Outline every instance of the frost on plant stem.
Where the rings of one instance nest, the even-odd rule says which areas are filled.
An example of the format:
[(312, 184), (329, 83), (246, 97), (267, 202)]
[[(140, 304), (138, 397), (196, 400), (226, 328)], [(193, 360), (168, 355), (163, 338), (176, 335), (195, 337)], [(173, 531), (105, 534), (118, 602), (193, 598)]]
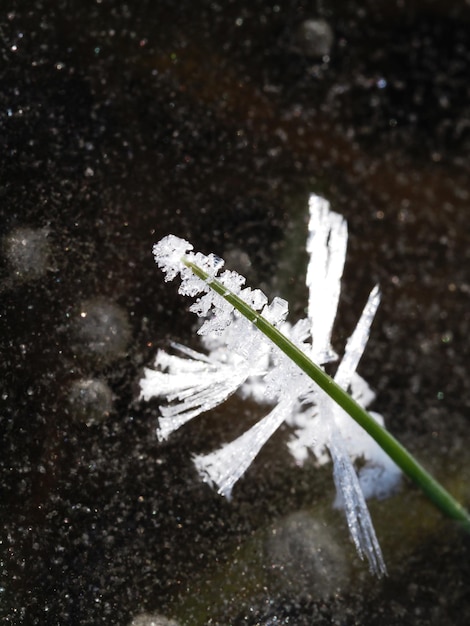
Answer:
[[(300, 466), (312, 454), (319, 465), (332, 460), (337, 496), (335, 505), (344, 509), (352, 538), (360, 555), (367, 557), (371, 570), (378, 575), (385, 573), (385, 565), (365, 501), (366, 497), (387, 495), (399, 480), (399, 470), (373, 439), (272, 342), (209, 285), (216, 279), (224, 291), (233, 293), (271, 323), (320, 366), (339, 359), (330, 343), (338, 305), (347, 244), (347, 227), (344, 219), (330, 210), (328, 202), (312, 194), (309, 203), (310, 217), (307, 242), (309, 258), (306, 281), (309, 295), (307, 317), (292, 326), (287, 322), (288, 306), (286, 301), (275, 297), (271, 303), (261, 291), (244, 287), (245, 279), (234, 271), (222, 270), (224, 263), (218, 256), (195, 253), (190, 243), (171, 235), (164, 238), (153, 247), (155, 261), (165, 274), (165, 281), (180, 276), (179, 293), (197, 298), (189, 309), (205, 320), (199, 329), (206, 352), (202, 353), (173, 343), (173, 355), (159, 349), (153, 367), (145, 369), (140, 384), (142, 399), (159, 398), (163, 400), (157, 435), (162, 441), (190, 420), (220, 404), (235, 392), (272, 405), (271, 411), (245, 433), (212, 453), (194, 456), (194, 463), (203, 480), (214, 486), (221, 495), (230, 497), (235, 484), (244, 474), (265, 443), (284, 421), (294, 429), (288, 448)], [(371, 326), (380, 300), (379, 289), (374, 287), (336, 369), (335, 381), (365, 408), (375, 395), (356, 370), (367, 343)], [(196, 275), (188, 264), (193, 264), (202, 270), (205, 280)], [(361, 459), (361, 467), (357, 473), (353, 464), (356, 459)], [(380, 415), (373, 416), (382, 423)]]

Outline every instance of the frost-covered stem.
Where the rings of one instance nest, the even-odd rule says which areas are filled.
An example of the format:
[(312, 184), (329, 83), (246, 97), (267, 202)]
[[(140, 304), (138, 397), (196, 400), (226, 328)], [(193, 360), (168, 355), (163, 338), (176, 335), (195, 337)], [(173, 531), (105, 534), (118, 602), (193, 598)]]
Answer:
[(416, 483), (433, 503), (444, 513), (450, 517), (464, 524), (465, 528), (470, 531), (470, 515), (441, 484), (437, 482), (409, 452), (341, 387), (317, 365), (301, 350), (281, 332), (240, 298), (190, 260), (183, 258), (182, 262), (198, 277), (205, 281), (211, 289), (221, 296), (254, 325), (293, 361), (322, 389), (362, 427), (381, 447), (406, 475)]

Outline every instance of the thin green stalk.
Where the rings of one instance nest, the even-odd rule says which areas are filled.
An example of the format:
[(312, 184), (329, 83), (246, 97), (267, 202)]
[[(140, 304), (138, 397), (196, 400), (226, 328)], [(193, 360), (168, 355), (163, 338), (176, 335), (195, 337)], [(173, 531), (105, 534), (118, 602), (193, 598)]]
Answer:
[(194, 274), (206, 282), (211, 289), (220, 295), (253, 324), (294, 362), (322, 389), (360, 425), (381, 447), (409, 478), (413, 480), (439, 509), (451, 518), (463, 523), (466, 529), (470, 531), (470, 514), (441, 484), (434, 479), (414, 457), (405, 448), (342, 388), (301, 350), (275, 327), (216, 279), (211, 278), (205, 271), (186, 259), (182, 259), (186, 266), (192, 270)]

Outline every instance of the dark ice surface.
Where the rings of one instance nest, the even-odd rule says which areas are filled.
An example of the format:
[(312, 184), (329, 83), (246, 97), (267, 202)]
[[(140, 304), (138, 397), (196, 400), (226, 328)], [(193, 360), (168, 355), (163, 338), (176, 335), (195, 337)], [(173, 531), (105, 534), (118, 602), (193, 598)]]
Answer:
[(164, 444), (157, 442), (158, 403), (138, 402), (138, 382), (144, 366), (172, 339), (199, 348), (192, 318), (173, 284), (165, 284), (151, 257), (151, 244), (170, 232), (191, 240), (198, 249), (223, 256), (270, 296), (288, 297), (293, 321), (305, 313), (305, 243), (308, 194), (321, 193), (348, 222), (351, 237), (334, 345), (341, 351), (373, 285), (379, 281), (384, 296), (360, 370), (378, 394), (373, 408), (384, 415), (389, 428), (466, 506), (470, 504), (469, 422), (470, 238), (470, 5), (462, 0), (383, 0), (312, 2), (293, 0), (138, 0), (15, 0), (0, 15), (0, 231), (1, 453), (0, 616), (2, 624), (81, 626), (178, 623), (182, 626), (247, 624), (444, 625), (470, 624), (470, 536), (444, 518), (406, 480), (399, 494), (370, 506), (390, 575), (376, 581), (353, 553), (343, 517), (331, 507), (334, 496), (330, 468), (296, 467), (286, 449), (287, 427), (274, 435), (227, 503), (199, 481), (190, 458), (236, 436), (263, 414), (264, 408), (236, 399), (187, 425)]

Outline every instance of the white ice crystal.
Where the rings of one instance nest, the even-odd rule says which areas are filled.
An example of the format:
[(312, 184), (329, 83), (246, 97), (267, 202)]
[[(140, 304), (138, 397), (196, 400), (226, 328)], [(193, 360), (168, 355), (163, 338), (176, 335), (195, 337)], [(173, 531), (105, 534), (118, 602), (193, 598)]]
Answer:
[(161, 416), (157, 433), (159, 439), (166, 439), (169, 435), (194, 417), (219, 405), (238, 389), (249, 374), (236, 355), (227, 360), (223, 354), (220, 359), (213, 355), (207, 356), (175, 343), (175, 348), (187, 357), (186, 358), (168, 354), (162, 350), (158, 351), (153, 368), (144, 368), (144, 378), (140, 381), (142, 399), (147, 400), (156, 395), (163, 397), (172, 404), (161, 407)]
[[(208, 282), (215, 278), (228, 290), (236, 294), (275, 326), (320, 366), (338, 359), (331, 345), (331, 336), (338, 305), (347, 244), (347, 227), (344, 219), (330, 210), (328, 201), (312, 194), (309, 201), (310, 216), (307, 249), (310, 258), (307, 269), (308, 317), (292, 326), (286, 322), (288, 306), (286, 301), (276, 297), (270, 304), (262, 291), (244, 288), (245, 278), (228, 270), (219, 274), (224, 262), (218, 257), (194, 252), (191, 244), (172, 235), (166, 237), (154, 246), (155, 261), (169, 280), (181, 276), (180, 294), (199, 297), (189, 309), (205, 320), (199, 330), (207, 355), (174, 343), (178, 356), (159, 350), (153, 367), (145, 369), (140, 385), (143, 400), (158, 397), (165, 401), (160, 410), (158, 437), (164, 439), (191, 419), (217, 406), (237, 391), (273, 405), (272, 411), (242, 435), (212, 453), (194, 456), (194, 463), (203, 480), (214, 486), (220, 494), (230, 497), (234, 485), (243, 475), (266, 442), (284, 421), (295, 429), (288, 448), (300, 465), (312, 454), (320, 465), (332, 459), (337, 493), (336, 505), (344, 509), (352, 538), (360, 555), (367, 557), (371, 570), (379, 575), (385, 573), (385, 566), (365, 501), (366, 496), (383, 496), (395, 486), (399, 478), (399, 470), (373, 439), (278, 348), (221, 296), (211, 289)], [(356, 371), (368, 339), (371, 325), (380, 301), (379, 289), (374, 287), (357, 325), (346, 346), (335, 375), (335, 381), (365, 407), (374, 399), (374, 393)], [(202, 268), (209, 278), (205, 281), (195, 276), (187, 262)], [(362, 459), (361, 468), (357, 474), (353, 464), (354, 459)], [(383, 424), (382, 417), (373, 416)]]
[(336, 355), (331, 346), (331, 335), (340, 296), (341, 282), (346, 255), (347, 239), (347, 223), (340, 215), (330, 211), (328, 201), (312, 193), (309, 200), (309, 210), (310, 214), (309, 231), (306, 247), (310, 257), (307, 268), (306, 283), (309, 291), (308, 306), (308, 318), (311, 325), (312, 347), (312, 356), (317, 363), (325, 363), (335, 359)]
[(281, 401), (275, 406), (271, 412), (243, 434), (235, 440), (222, 446), (220, 449), (206, 455), (198, 455), (194, 457), (194, 462), (204, 481), (217, 486), (218, 493), (230, 498), (232, 489), (236, 481), (243, 475), (259, 452), (262, 447), (286, 418), (286, 414), (290, 408), (289, 403)]

